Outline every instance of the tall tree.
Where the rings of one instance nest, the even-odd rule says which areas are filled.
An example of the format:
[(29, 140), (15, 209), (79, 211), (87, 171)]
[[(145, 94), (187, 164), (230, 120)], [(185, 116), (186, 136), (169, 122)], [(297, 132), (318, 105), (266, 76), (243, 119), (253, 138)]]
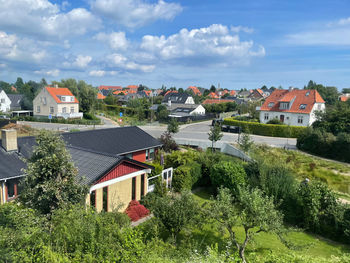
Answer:
[(174, 134), (178, 132), (179, 130), (179, 125), (176, 119), (175, 118), (171, 118), (169, 122), (167, 127), (167, 131), (170, 133), (174, 133)]
[(208, 135), (209, 136), (208, 138), (212, 143), (212, 153), (214, 150), (214, 143), (215, 143), (220, 140), (223, 136), (222, 132), (221, 131), (221, 127), (220, 125), (216, 123), (213, 127), (211, 127), (209, 132)]
[(84, 202), (87, 192), (87, 188), (78, 183), (77, 176), (77, 170), (72, 163), (71, 158), (65, 147), (64, 141), (58, 136), (50, 132), (43, 130), (37, 138), (37, 145), (34, 149), (32, 157), (28, 161), (28, 166), (25, 172), (26, 176), (21, 185), (22, 190), (18, 201), (28, 207), (33, 208), (44, 214), (50, 214), (56, 209), (64, 207), (69, 204), (75, 204)]

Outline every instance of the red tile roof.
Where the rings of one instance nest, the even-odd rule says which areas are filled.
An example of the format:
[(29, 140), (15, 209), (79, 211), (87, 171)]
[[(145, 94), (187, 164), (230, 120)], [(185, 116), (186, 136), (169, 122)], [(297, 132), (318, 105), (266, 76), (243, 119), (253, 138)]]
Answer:
[[(45, 88), (49, 93), (55, 100), (58, 103), (79, 103), (78, 101), (71, 92), (68, 88), (63, 88), (49, 87), (45, 87)], [(73, 102), (69, 101), (61, 101), (60, 96), (72, 96), (74, 97), (74, 101)]]
[(171, 93), (178, 93), (178, 91), (174, 90), (169, 90), (163, 95), (165, 96)]
[(136, 85), (128, 85), (127, 88), (130, 89), (138, 89), (138, 86)]
[(210, 97), (214, 99), (220, 98), (219, 97), (219, 96), (213, 92), (211, 92), (207, 95)]
[(97, 99), (102, 99), (102, 100), (106, 98), (107, 97), (100, 93), (97, 94)]
[(122, 87), (120, 86), (104, 86), (102, 85), (97, 88), (100, 90), (122, 90)]
[(202, 104), (217, 104), (221, 103), (234, 102), (233, 100), (225, 99), (208, 99), (204, 100)]
[(347, 101), (350, 97), (350, 96), (342, 95), (339, 97), (339, 100), (343, 102)]
[(201, 96), (202, 95), (198, 88), (194, 86), (190, 86), (186, 89), (191, 90), (192, 90), (195, 95), (197, 95)]
[(149, 97), (151, 93), (151, 90), (144, 90), (145, 94)]
[(236, 95), (236, 91), (235, 90), (231, 90), (230, 93), (231, 97), (232, 96)]
[[(282, 90), (278, 89), (273, 91), (271, 95), (266, 99), (260, 110), (263, 111), (274, 111), (281, 112), (300, 113), (304, 113), (309, 114), (312, 110), (315, 103), (325, 103), (325, 102), (320, 95), (316, 90), (295, 90), (297, 89), (291, 91), (287, 90)], [(292, 103), (289, 109), (280, 109), (280, 102), (287, 102)], [(305, 109), (300, 109), (301, 103), (306, 105)], [(273, 103), (272, 107), (267, 106), (271, 103)]]
[(256, 89), (257, 91), (257, 93), (258, 91), (260, 95), (264, 96), (264, 92), (260, 89)]
[(114, 95), (118, 95), (122, 93), (125, 95), (129, 92), (126, 90), (117, 90), (113, 92)]

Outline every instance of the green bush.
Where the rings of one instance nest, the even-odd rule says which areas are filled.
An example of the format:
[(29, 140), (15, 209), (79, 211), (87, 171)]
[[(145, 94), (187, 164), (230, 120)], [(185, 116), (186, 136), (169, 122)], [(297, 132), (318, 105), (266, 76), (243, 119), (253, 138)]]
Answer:
[(180, 192), (183, 190), (189, 190), (198, 182), (201, 177), (201, 165), (197, 163), (193, 162), (191, 163), (186, 164), (188, 165), (182, 165), (177, 168), (174, 172), (174, 176), (173, 178), (172, 185), (175, 191)]
[(222, 186), (228, 188), (234, 192), (234, 194), (238, 194), (238, 188), (241, 186), (245, 185), (246, 181), (246, 177), (247, 177), (244, 169), (242, 165), (238, 163), (225, 161), (220, 161), (220, 162), (214, 165), (211, 169), (210, 178), (213, 186), (217, 188), (221, 187)]
[(290, 137), (295, 138), (299, 136), (306, 128), (306, 127), (271, 124), (265, 124), (245, 121), (241, 121), (237, 120), (234, 118), (226, 118), (223, 123), (224, 125), (237, 126), (241, 127), (244, 131), (249, 130), (249, 132), (253, 134), (265, 136), (280, 137)]

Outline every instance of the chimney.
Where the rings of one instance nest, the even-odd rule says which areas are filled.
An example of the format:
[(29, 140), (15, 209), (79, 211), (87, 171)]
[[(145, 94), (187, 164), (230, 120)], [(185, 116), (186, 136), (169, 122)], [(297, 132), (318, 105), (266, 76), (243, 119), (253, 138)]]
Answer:
[(3, 129), (2, 131), (1, 129), (2, 145), (2, 146), (7, 152), (12, 151), (16, 151), (18, 150), (17, 143), (17, 134), (16, 130), (12, 129)]
[(58, 84), (55, 84), (55, 88), (58, 88)]

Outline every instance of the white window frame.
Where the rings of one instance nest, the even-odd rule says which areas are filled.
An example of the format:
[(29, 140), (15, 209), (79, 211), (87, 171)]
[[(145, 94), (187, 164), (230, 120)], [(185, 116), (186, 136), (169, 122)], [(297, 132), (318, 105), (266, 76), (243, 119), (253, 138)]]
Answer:
[(305, 116), (298, 116), (298, 124), (303, 124), (303, 117)]
[(66, 107), (63, 107), (62, 109), (62, 113), (66, 113), (67, 111)]
[(72, 95), (70, 98), (71, 103), (72, 102), (74, 102), (74, 97)]
[(74, 107), (70, 107), (70, 113), (74, 113)]
[(274, 106), (274, 102), (270, 102), (268, 105), (269, 109), (270, 108)]
[(64, 96), (62, 96), (61, 99), (61, 101), (65, 102), (66, 101), (66, 97)]
[(51, 114), (54, 113), (54, 107), (50, 106), (50, 112)]
[(40, 106), (37, 106), (37, 113), (40, 113)]

